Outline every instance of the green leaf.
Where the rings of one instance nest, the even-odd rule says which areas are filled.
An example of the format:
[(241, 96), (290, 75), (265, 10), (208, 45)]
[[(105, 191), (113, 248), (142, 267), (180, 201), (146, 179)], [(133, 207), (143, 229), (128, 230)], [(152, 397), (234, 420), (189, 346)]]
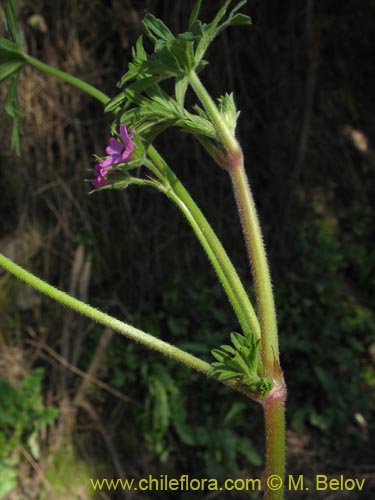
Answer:
[(149, 57), (145, 66), (151, 75), (158, 75), (162, 80), (173, 76), (184, 75), (190, 72), (195, 67), (195, 58), (192, 41), (180, 35), (176, 38), (173, 38), (156, 51)]
[(196, 60), (198, 64), (201, 61), (203, 56), (211, 42), (215, 39), (215, 37), (219, 34), (226, 28), (230, 26), (246, 25), (251, 24), (251, 18), (238, 12), (247, 2), (247, 0), (240, 1), (232, 10), (225, 21), (220, 24), (220, 23), (225, 16), (228, 8), (232, 0), (227, 0), (218, 12), (211, 23), (207, 24), (200, 24), (197, 20), (191, 28), (194, 33), (198, 35), (199, 31), (202, 31), (196, 52)]
[(4, 22), (6, 29), (10, 36), (13, 41), (19, 44), (23, 43), (22, 42), (22, 38), (18, 29), (16, 21), (15, 0), (8, 0), (4, 7), (4, 14), (5, 12)]
[(218, 349), (213, 349), (211, 352), (211, 353), (215, 359), (216, 358), (219, 362), (222, 362), (229, 356), (227, 355)]
[(187, 416), (183, 400), (181, 394), (179, 390), (176, 386), (171, 383), (168, 387), (170, 395), (171, 417), (173, 425), (179, 437), (184, 444), (191, 446), (195, 445), (194, 433), (192, 427), (188, 425), (187, 420)]
[(192, 27), (197, 20), (200, 12), (201, 6), (201, 0), (197, 0), (197, 1), (193, 9), (189, 19), (189, 23), (188, 25), (190, 31), (192, 28)]
[(241, 349), (243, 344), (241, 342), (240, 337), (244, 338), (243, 337), (237, 333), (231, 333), (231, 340), (236, 349), (239, 350)]
[(272, 387), (272, 383), (270, 379), (263, 376), (263, 368), (260, 353), (260, 344), (250, 332), (243, 335), (236, 333), (232, 333), (231, 338), (234, 348), (227, 345), (223, 345), (218, 349), (212, 350), (212, 355), (217, 361), (212, 363), (207, 376), (214, 376), (223, 381), (231, 379), (237, 379), (237, 382), (248, 387), (251, 391), (259, 396), (264, 397), (268, 394)]
[(224, 351), (229, 354), (234, 355), (236, 354), (236, 352), (234, 348), (228, 345), (222, 345), (221, 348), (222, 351)]
[(147, 61), (147, 54), (143, 46), (143, 38), (144, 37), (140, 36), (137, 41), (135, 46), (132, 50), (132, 61), (129, 63), (128, 70), (123, 76), (117, 86), (122, 86), (128, 81), (141, 78), (141, 77), (152, 76), (152, 75), (147, 74), (146, 68), (144, 63)]
[(219, 380), (223, 380), (221, 381), (228, 380), (234, 378), (238, 378), (239, 376), (238, 372), (226, 370), (224, 370), (220, 372), (218, 376)]
[(251, 17), (240, 13), (238, 14), (237, 14), (231, 18), (230, 23), (228, 23), (228, 26), (234, 26), (247, 25), (251, 25), (252, 23)]
[(21, 59), (23, 59), (23, 52), (22, 47), (21, 47), (16, 43), (1, 36), (0, 37), (0, 62), (3, 60), (13, 56), (12, 58), (16, 58), (14, 57), (17, 56)]
[(11, 77), (19, 72), (23, 65), (23, 62), (18, 60), (14, 60), (0, 64), (0, 82), (1, 82)]
[(124, 101), (126, 99), (125, 94), (126, 93), (122, 92), (121, 93), (114, 97), (105, 107), (105, 112), (110, 112), (116, 110)]
[(185, 97), (189, 83), (188, 79), (184, 76), (180, 76), (176, 78), (175, 87), (175, 91), (176, 101), (177, 101), (182, 111), (184, 108), (185, 101)]
[(231, 407), (225, 416), (224, 421), (225, 424), (231, 423), (229, 422), (233, 420), (233, 418), (246, 409), (246, 404), (242, 402), (235, 402)]
[(11, 76), (11, 80), (5, 100), (5, 109), (8, 114), (12, 119), (12, 134), (11, 143), (12, 147), (19, 156), (20, 153), (20, 136), (22, 133), (22, 128), (21, 121), (24, 116), (24, 113), (19, 106), (17, 93), (18, 81), (18, 75)]
[(152, 43), (156, 44), (161, 41), (161, 42), (166, 43), (174, 38), (173, 33), (169, 29), (162, 21), (151, 14), (147, 14), (142, 21), (143, 27), (146, 34)]
[(229, 94), (226, 94), (218, 99), (218, 108), (221, 114), (229, 129), (234, 133), (236, 128), (238, 116), (239, 116), (239, 111), (238, 113), (234, 102), (233, 93)]
[(139, 94), (153, 86), (160, 81), (160, 76), (149, 76), (136, 81), (133, 83), (126, 89), (125, 96), (133, 95), (134, 97)]

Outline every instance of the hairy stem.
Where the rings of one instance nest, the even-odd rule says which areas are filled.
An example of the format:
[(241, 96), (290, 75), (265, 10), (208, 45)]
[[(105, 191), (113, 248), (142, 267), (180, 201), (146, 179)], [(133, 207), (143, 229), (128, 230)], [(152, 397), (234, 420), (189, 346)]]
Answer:
[(71, 75), (70, 74), (53, 67), (25, 53), (23, 55), (26, 62), (44, 72), (60, 79), (85, 92), (93, 97), (105, 105), (110, 101), (109, 97), (96, 88), (87, 83), (82, 80)]
[[(283, 483), (285, 470), (285, 412), (286, 388), (279, 362), (279, 352), (275, 306), (269, 269), (259, 222), (253, 198), (244, 168), (242, 151), (236, 139), (223, 119), (215, 103), (194, 71), (189, 74), (190, 84), (210, 117), (221, 140), (226, 157), (225, 168), (229, 172), (232, 182), (256, 289), (258, 309), (260, 319), (262, 360), (265, 374), (273, 379), (274, 387), (269, 396), (263, 401), (266, 435), (266, 480), (273, 475), (278, 476)], [(283, 487), (275, 491), (267, 485), (265, 495), (266, 500), (279, 500), (283, 498)]]
[[(274, 389), (263, 403), (264, 416), (265, 420), (266, 438), (266, 460), (265, 483), (265, 500), (282, 500), (284, 497), (284, 489), (282, 486), (284, 481), (285, 465), (285, 404), (286, 394), (284, 385), (280, 385), (276, 390)], [(277, 487), (278, 483), (280, 486), (279, 490)]]
[(205, 374), (210, 367), (209, 363), (202, 360), (170, 344), (106, 314), (58, 289), (49, 284), (22, 268), (0, 253), (0, 265), (19, 279), (56, 301), (72, 309), (93, 320), (106, 326), (135, 341), (161, 353), (193, 369)]
[(189, 82), (208, 113), (225, 149), (234, 156), (241, 155), (241, 149), (236, 139), (226, 124), (221, 115), (215, 103), (203, 85), (195, 71), (188, 74)]
[(225, 123), (215, 103), (203, 85), (196, 73), (194, 71), (189, 74), (189, 80), (191, 85), (210, 117), (221, 139), (228, 158), (227, 169), (231, 177), (241, 221), (256, 289), (262, 340), (261, 346), (263, 363), (267, 374), (280, 381), (280, 373), (274, 373), (274, 361), (279, 365), (279, 353), (275, 307), (269, 270), (259, 223), (254, 202), (247, 179), (243, 163), (243, 157), (241, 149), (236, 139)]
[(253, 332), (259, 340), (260, 338), (260, 328), (258, 320), (249, 298), (237, 273), (223, 246), (205, 217), (183, 185), (154, 148), (150, 146), (148, 153), (150, 157), (161, 170), (162, 168), (168, 179), (171, 189), (165, 191), (165, 194), (174, 201), (184, 214), (198, 238), (209, 258), (219, 278), (242, 327), (245, 332)]
[(257, 294), (258, 309), (259, 313), (262, 336), (262, 341), (261, 346), (263, 363), (267, 374), (272, 377), (280, 381), (280, 376), (278, 367), (275, 372), (274, 360), (279, 366), (279, 350), (275, 306), (270, 275), (261, 231), (255, 205), (242, 160), (232, 165), (229, 171), (231, 178), (241, 219), (243, 231), (249, 256)]
[[(54, 287), (16, 264), (1, 253), (0, 254), (0, 266), (12, 274), (17, 278), (59, 303), (117, 332), (130, 339), (162, 354), (188, 367), (206, 375), (212, 365), (191, 354), (153, 336), (100, 311), (68, 294)], [(238, 384), (236, 380), (222, 380), (212, 377), (214, 379), (251, 398), (251, 394), (245, 386)]]

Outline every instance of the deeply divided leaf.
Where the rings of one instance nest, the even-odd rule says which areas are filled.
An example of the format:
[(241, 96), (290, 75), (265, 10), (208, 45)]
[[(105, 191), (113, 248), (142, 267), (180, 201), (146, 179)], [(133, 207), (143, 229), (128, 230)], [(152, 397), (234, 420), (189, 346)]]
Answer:
[(234, 347), (223, 345), (218, 349), (212, 350), (212, 355), (217, 361), (213, 362), (207, 376), (216, 376), (219, 380), (224, 381), (234, 379), (240, 384), (247, 386), (250, 390), (259, 396), (265, 397), (272, 388), (272, 383), (270, 379), (263, 376), (263, 370), (260, 353), (260, 347), (259, 343), (251, 333), (244, 335), (237, 333), (231, 333), (231, 340)]

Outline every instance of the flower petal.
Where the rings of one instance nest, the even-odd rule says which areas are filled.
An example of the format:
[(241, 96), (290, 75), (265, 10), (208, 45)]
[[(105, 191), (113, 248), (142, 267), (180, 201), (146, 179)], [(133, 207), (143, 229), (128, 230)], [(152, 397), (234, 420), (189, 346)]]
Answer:
[(107, 157), (103, 162), (100, 163), (101, 167), (106, 167), (110, 166), (114, 164), (114, 161), (112, 156)]
[(112, 155), (117, 153), (121, 153), (124, 147), (118, 140), (114, 138), (110, 138), (109, 145), (106, 149), (107, 154)]
[(92, 183), (94, 186), (95, 187), (102, 187), (111, 184), (111, 182), (102, 177), (98, 177), (98, 178), (93, 179)]
[(123, 162), (130, 161), (131, 159), (132, 154), (135, 148), (135, 146), (134, 142), (130, 140), (129, 143), (123, 152), (121, 156), (121, 161)]
[(129, 135), (125, 124), (121, 124), (119, 129), (121, 138), (124, 145), (125, 146), (126, 146), (129, 140)]

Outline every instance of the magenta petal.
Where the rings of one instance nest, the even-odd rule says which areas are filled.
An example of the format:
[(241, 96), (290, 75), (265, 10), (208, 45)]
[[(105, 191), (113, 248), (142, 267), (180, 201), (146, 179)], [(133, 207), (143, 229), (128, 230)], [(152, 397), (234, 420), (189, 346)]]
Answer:
[(124, 146), (116, 139), (115, 139), (112, 137), (109, 142), (109, 147), (108, 145), (105, 149), (107, 153), (107, 154), (112, 155), (117, 154), (115, 153), (120, 154), (124, 148)]
[(124, 145), (126, 146), (129, 140), (129, 137), (126, 126), (125, 124), (121, 124), (119, 129), (120, 131), (120, 135)]
[(94, 179), (92, 182), (92, 184), (96, 187), (102, 187), (110, 184), (110, 182), (105, 180), (106, 179), (100, 178), (100, 180), (98, 179)]
[(94, 171), (94, 175), (96, 176), (100, 175), (102, 168), (101, 164), (100, 163), (96, 163), (98, 164), (95, 164)]
[(130, 154), (134, 151), (135, 147), (135, 144), (131, 139), (129, 143), (126, 148), (126, 149)]
[(120, 153), (115, 153), (117, 154), (112, 156), (112, 161), (111, 165), (116, 165), (122, 162), (121, 155)]
[(100, 163), (101, 167), (106, 167), (110, 166), (114, 164), (114, 160), (112, 156), (107, 157), (101, 164)]

